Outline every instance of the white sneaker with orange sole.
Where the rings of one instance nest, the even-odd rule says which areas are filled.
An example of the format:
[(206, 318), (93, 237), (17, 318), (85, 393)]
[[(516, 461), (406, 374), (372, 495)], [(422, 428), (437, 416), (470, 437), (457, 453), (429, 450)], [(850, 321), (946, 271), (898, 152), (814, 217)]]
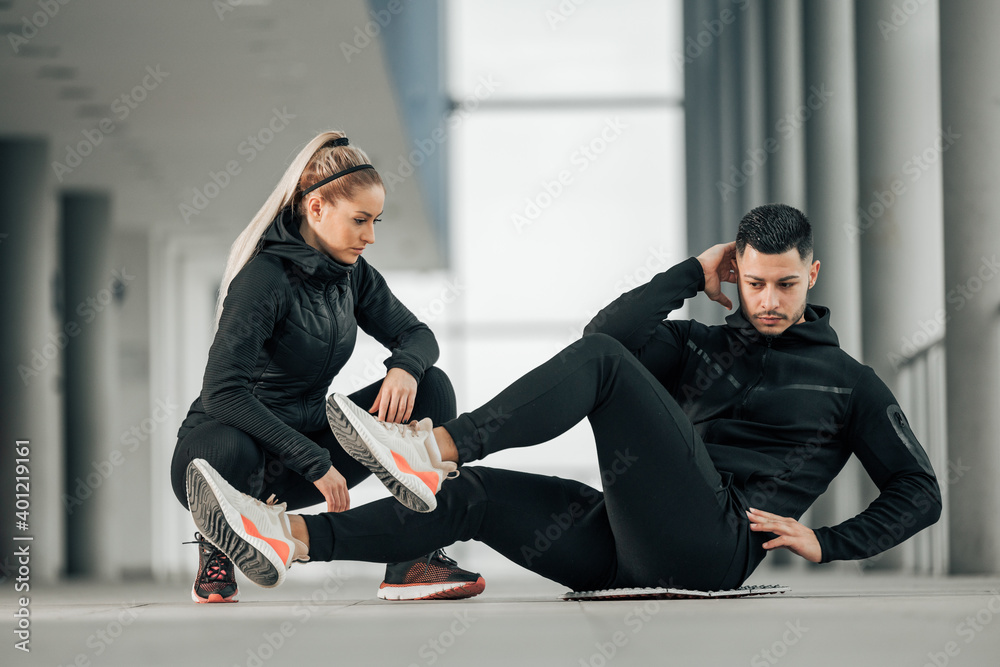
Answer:
[(403, 424), (381, 422), (342, 394), (334, 394), (327, 400), (327, 416), (332, 430), (345, 451), (373, 472), (402, 504), (418, 512), (431, 512), (437, 507), (436, 495), (443, 481), (459, 475), (456, 463), (443, 461), (433, 432), (433, 425), (429, 419)]
[(267, 588), (278, 586), (283, 582), (287, 570), (294, 561), (308, 561), (307, 546), (292, 536), (285, 504), (267, 504), (235, 489), (204, 459), (194, 459), (188, 466), (186, 473), (187, 497), (192, 517), (201, 534), (224, 553), (241, 572), (255, 584)]

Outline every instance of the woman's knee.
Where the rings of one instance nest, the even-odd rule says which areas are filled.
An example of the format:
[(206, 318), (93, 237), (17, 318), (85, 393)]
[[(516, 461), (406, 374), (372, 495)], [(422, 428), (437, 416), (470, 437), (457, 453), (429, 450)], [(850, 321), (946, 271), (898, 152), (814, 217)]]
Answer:
[(457, 403), (454, 388), (448, 375), (440, 368), (433, 366), (426, 370), (418, 388), (415, 412), (419, 412), (419, 418), (428, 417), (436, 424), (452, 420), (457, 416)]
[(171, 480), (175, 496), (187, 508), (186, 489), (186, 472), (188, 464), (195, 459), (204, 459), (225, 479), (240, 491), (254, 495), (262, 483), (261, 474), (265, 462), (263, 450), (250, 435), (234, 427), (213, 421), (201, 424), (190, 431), (177, 443), (171, 466)]

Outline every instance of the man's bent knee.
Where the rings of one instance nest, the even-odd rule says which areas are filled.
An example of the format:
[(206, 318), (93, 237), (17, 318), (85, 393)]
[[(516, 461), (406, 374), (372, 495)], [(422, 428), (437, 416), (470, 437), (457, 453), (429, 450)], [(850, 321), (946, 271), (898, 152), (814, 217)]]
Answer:
[(614, 356), (620, 356), (628, 350), (616, 339), (606, 334), (600, 333), (590, 333), (584, 335), (578, 340), (566, 348), (560, 356), (565, 359), (572, 355), (586, 355), (595, 357)]

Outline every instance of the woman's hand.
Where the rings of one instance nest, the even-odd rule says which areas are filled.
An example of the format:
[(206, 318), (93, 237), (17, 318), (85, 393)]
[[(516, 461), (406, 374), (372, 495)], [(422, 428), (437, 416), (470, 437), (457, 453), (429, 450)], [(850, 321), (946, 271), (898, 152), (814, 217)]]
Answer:
[(697, 259), (701, 262), (705, 278), (705, 293), (710, 299), (719, 303), (728, 309), (732, 310), (732, 302), (721, 290), (722, 282), (736, 283), (736, 272), (735, 268), (736, 252), (736, 241), (717, 245), (705, 250)]
[(332, 465), (324, 476), (314, 481), (314, 484), (324, 497), (327, 503), (327, 510), (330, 512), (340, 512), (350, 509), (350, 499), (346, 480)]
[(747, 515), (751, 523), (751, 531), (758, 532), (770, 532), (779, 536), (765, 543), (761, 546), (767, 550), (778, 548), (784, 548), (809, 561), (819, 563), (822, 557), (821, 547), (812, 530), (793, 519), (750, 508)]
[(369, 411), (371, 413), (377, 412), (377, 418), (381, 421), (400, 423), (408, 422), (413, 409), (418, 385), (414, 377), (407, 372), (399, 368), (391, 368), (388, 372), (381, 386), (379, 393)]

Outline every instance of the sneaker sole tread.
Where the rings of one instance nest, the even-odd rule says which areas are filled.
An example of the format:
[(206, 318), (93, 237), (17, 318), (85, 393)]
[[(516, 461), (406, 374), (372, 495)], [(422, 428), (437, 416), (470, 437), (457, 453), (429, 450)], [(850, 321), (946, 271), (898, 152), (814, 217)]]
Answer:
[[(263, 541), (247, 534), (243, 531), (238, 511), (226, 502), (224, 506), (220, 501), (223, 496), (210, 477), (206, 476), (195, 461), (187, 469), (187, 491), (189, 506), (196, 525), (203, 536), (227, 555), (235, 566), (250, 580), (261, 587), (270, 588), (282, 583), (284, 576), (284, 568), (278, 569), (261, 548), (271, 549)], [(235, 513), (237, 517), (230, 517), (229, 513)]]
[[(408, 486), (404, 480), (413, 476), (402, 473), (391, 459), (384, 461), (377, 455), (377, 449), (368, 442), (365, 429), (354, 424), (348, 411), (342, 409), (332, 397), (327, 403), (327, 416), (332, 430), (338, 441), (347, 453), (370, 470), (399, 502), (412, 510), (423, 513), (432, 512), (436, 507), (436, 499), (430, 494), (431, 503), (420, 495), (418, 491)], [(426, 488), (419, 479), (414, 478), (416, 489)]]

